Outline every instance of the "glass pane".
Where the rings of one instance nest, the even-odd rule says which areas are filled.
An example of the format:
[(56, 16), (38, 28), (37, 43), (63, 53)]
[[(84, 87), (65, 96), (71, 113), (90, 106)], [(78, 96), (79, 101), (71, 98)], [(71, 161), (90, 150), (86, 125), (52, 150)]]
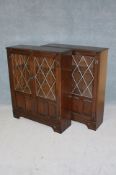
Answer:
[(34, 59), (35, 75), (36, 73), (35, 79), (36, 91), (36, 95), (40, 97), (52, 100), (55, 100), (56, 99), (55, 92), (56, 83), (55, 72), (55, 60), (51, 58), (41, 57), (35, 57)]
[(13, 77), (15, 90), (18, 91), (26, 93), (31, 94), (30, 81), (31, 75), (30, 71), (29, 64), (30, 57), (26, 56), (27, 55), (15, 54), (11, 54), (12, 63), (13, 69)]
[(92, 98), (92, 84), (94, 80), (93, 69), (94, 62), (95, 58), (90, 56), (85, 56), (77, 54), (78, 55), (74, 55), (73, 58), (72, 64), (73, 70), (72, 76), (73, 80), (72, 90), (72, 94), (86, 97), (91, 98)]

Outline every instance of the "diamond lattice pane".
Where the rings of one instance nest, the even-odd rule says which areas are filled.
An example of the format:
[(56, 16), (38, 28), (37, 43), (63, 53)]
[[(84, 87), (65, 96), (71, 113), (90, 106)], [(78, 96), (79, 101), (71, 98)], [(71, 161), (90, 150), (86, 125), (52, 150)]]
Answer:
[(34, 58), (35, 72), (36, 76), (35, 77), (36, 93), (37, 96), (44, 98), (51, 99), (49, 100), (54, 100), (56, 99), (55, 92), (56, 83), (55, 72), (55, 60), (52, 58), (40, 57), (36, 57)]
[(11, 54), (12, 63), (13, 69), (13, 73), (14, 87), (16, 91), (18, 91), (26, 93), (31, 94), (30, 82), (31, 78), (30, 80), (31, 75), (29, 65), (30, 57), (26, 56), (27, 55), (15, 54)]
[(73, 69), (72, 78), (73, 78), (72, 93), (72, 94), (86, 97), (91, 98), (92, 98), (92, 87), (94, 79), (93, 71), (93, 67), (95, 58), (94, 57), (79, 55), (81, 54), (76, 54), (78, 55), (73, 55), (72, 65)]

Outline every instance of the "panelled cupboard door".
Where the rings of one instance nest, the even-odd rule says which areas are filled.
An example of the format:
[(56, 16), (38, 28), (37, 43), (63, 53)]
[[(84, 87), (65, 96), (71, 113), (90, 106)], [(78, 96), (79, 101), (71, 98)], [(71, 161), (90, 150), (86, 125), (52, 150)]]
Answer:
[(90, 54), (82, 52), (77, 52), (71, 57), (73, 57), (72, 62), (72, 70), (73, 68), (72, 77), (72, 82), (73, 80), (72, 87), (72, 93), (71, 91), (72, 97), (72, 110), (74, 114), (73, 116), (75, 119), (76, 121), (76, 117), (79, 118), (77, 117), (83, 116), (83, 118), (89, 120), (94, 119), (95, 115), (95, 106), (96, 90), (97, 72), (97, 58), (95, 54)]
[(35, 91), (34, 89), (35, 94), (36, 104), (36, 114), (45, 118), (46, 119), (55, 119), (57, 118), (56, 109), (56, 62), (55, 58), (56, 54), (52, 53), (48, 53), (44, 52), (45, 53), (38, 52), (34, 52), (33, 54), (34, 72), (35, 73), (33, 73), (35, 77), (34, 81), (34, 85)]
[(32, 114), (34, 111), (33, 94), (33, 86), (32, 79), (33, 81), (32, 68), (32, 58), (30, 53), (20, 50), (16, 51), (14, 50), (10, 52), (8, 52), (9, 65), (11, 73), (10, 72), (11, 87), (12, 93), (14, 98), (13, 98), (15, 105), (15, 110), (20, 113), (22, 112), (23, 113)]

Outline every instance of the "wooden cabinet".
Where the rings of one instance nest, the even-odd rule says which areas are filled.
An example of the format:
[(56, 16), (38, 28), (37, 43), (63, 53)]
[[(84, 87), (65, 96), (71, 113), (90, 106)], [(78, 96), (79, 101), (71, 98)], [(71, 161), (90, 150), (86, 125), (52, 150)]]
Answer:
[(100, 125), (103, 121), (105, 90), (106, 77), (107, 59), (108, 49), (106, 48), (90, 47), (73, 45), (55, 44), (48, 44), (40, 47), (34, 46), (16, 46), (7, 48), (9, 71), (10, 82), (12, 99), (13, 110), (14, 116), (18, 118), (21, 116), (46, 124), (52, 127), (56, 131), (60, 133), (64, 131), (71, 123), (71, 119), (85, 124), (91, 129), (96, 130)]
[(39, 122), (51, 126), (57, 132), (61, 133), (68, 127), (69, 127), (71, 123), (70, 116), (71, 115), (70, 108), (70, 99), (68, 96), (71, 90), (71, 86), (72, 76), (71, 78), (72, 70), (72, 58), (71, 53), (69, 49), (61, 48), (39, 47), (29, 46), (25, 46), (21, 45), (21, 46), (8, 47), (7, 50), (8, 60), (9, 74), (11, 90), (13, 110), (14, 115), (17, 119), (22, 116)]
[(72, 108), (71, 107), (72, 120), (78, 121), (83, 123), (87, 125), (90, 129), (96, 130), (100, 125), (103, 121), (104, 105), (105, 93), (106, 73), (107, 63), (107, 59), (108, 49), (106, 48), (90, 47), (73, 45), (55, 44), (48, 44), (45, 46), (49, 47), (60, 48), (66, 48), (72, 50), (72, 90), (71, 90), (69, 95), (71, 100)]

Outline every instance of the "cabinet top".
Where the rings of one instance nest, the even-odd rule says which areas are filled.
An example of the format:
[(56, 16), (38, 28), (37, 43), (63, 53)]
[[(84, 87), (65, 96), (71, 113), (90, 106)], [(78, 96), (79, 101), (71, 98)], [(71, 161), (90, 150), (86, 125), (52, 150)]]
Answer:
[(95, 52), (100, 52), (104, 50), (107, 50), (108, 48), (97, 47), (87, 46), (74, 45), (64, 44), (54, 43), (50, 43), (52, 44), (47, 44), (42, 46), (47, 47), (45, 46), (50, 47), (64, 48), (70, 49), (73, 50), (71, 49), (78, 50), (92, 51)]
[(43, 51), (48, 52), (63, 53), (71, 51), (70, 48), (66, 48), (56, 47), (51, 47), (53, 46), (50, 47), (46, 45), (47, 46), (39, 46), (25, 45), (17, 45), (13, 46), (7, 47), (7, 49), (15, 49), (28, 50)]

